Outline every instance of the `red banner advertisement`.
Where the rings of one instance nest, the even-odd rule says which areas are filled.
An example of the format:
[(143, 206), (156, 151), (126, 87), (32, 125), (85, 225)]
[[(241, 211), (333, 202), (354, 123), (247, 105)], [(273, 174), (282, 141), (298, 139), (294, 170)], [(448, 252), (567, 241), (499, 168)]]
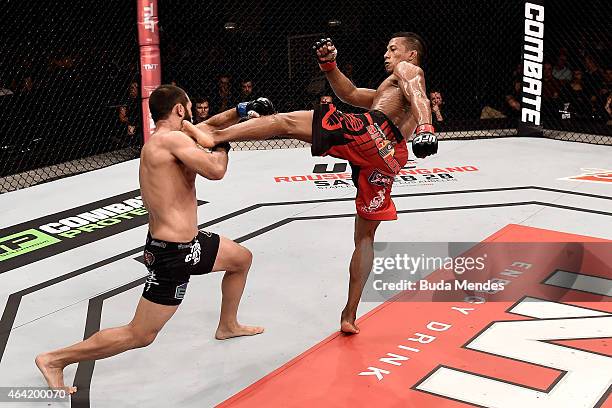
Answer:
[(148, 99), (150, 95), (161, 83), (161, 66), (159, 46), (158, 18), (157, 11), (157, 0), (138, 0), (137, 12), (138, 34), (140, 50), (141, 94), (142, 98), (143, 135), (145, 144), (155, 128), (155, 127), (148, 108)]
[(137, 18), (138, 20), (138, 31), (139, 43), (141, 46), (148, 45), (159, 45), (158, 21), (157, 8), (157, 0), (138, 0)]

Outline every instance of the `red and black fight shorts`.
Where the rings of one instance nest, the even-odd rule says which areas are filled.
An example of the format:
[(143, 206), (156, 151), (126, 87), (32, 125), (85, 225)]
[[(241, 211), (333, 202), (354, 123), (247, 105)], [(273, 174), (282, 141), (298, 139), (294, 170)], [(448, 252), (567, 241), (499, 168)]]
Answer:
[(312, 144), (311, 151), (313, 156), (331, 156), (349, 161), (352, 169), (352, 179), (357, 189), (356, 204), (357, 213), (363, 218), (373, 220), (397, 220), (396, 208), (390, 196), (394, 178), (405, 165), (408, 159), (408, 151), (406, 142), (400, 131), (384, 113), (374, 110), (361, 114), (346, 114), (337, 110), (333, 104), (320, 104), (314, 111), (312, 127)]

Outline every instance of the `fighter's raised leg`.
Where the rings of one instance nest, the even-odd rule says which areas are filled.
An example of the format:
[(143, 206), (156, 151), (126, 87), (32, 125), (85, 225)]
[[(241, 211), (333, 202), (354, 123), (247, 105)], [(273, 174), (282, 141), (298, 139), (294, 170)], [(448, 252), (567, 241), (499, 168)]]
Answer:
[(229, 127), (221, 130), (212, 130), (212, 135), (216, 144), (227, 142), (251, 140), (263, 140), (268, 139), (274, 136), (283, 136), (303, 141), (308, 143), (312, 143), (312, 131), (313, 111), (294, 111), (296, 112), (281, 113), (252, 119)]

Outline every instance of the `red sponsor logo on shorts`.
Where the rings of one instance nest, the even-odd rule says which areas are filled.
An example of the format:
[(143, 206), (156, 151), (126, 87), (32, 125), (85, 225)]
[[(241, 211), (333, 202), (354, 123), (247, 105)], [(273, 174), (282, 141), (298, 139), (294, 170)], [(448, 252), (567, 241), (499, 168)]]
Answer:
[(397, 174), (400, 171), (401, 167), (397, 161), (394, 157), (394, 148), (396, 143), (392, 142), (387, 139), (385, 134), (382, 130), (378, 124), (368, 125), (366, 128), (371, 138), (375, 143), (378, 149), (380, 157), (381, 157), (390, 170)]
[(394, 178), (394, 177), (383, 174), (376, 170), (369, 176), (368, 180), (370, 183), (375, 185), (385, 187), (389, 187), (393, 184)]
[(145, 250), (144, 253), (144, 257), (143, 255), (144, 261), (146, 266), (150, 266), (154, 263), (155, 259), (154, 255), (150, 252)]

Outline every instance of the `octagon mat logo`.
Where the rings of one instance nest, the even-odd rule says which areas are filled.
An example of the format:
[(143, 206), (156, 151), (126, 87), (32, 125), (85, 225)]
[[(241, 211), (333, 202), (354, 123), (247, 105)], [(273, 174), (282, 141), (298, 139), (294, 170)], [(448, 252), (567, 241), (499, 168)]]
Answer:
[(606, 183), (612, 183), (612, 170), (602, 169), (582, 168), (581, 171), (584, 172), (580, 175), (568, 177), (561, 178), (558, 180), (568, 180), (585, 182)]
[[(447, 167), (423, 168), (417, 168), (415, 160), (409, 160), (407, 164), (399, 172), (395, 177), (393, 181), (393, 187), (404, 187), (428, 185), (447, 182), (458, 182), (458, 173), (463, 173), (478, 172), (479, 170), (476, 166), (470, 165)], [(286, 176), (278, 176), (274, 177), (274, 182), (279, 184), (307, 182), (311, 184), (318, 189), (353, 188), (354, 186), (351, 180), (351, 172), (346, 170), (349, 168), (346, 162), (335, 162), (331, 167), (327, 164), (316, 164), (311, 174)]]
[[(61, 212), (49, 215), (5, 228), (0, 230), (0, 273), (28, 264), (131, 229), (146, 224), (148, 220), (148, 213), (143, 203), (139, 189)], [(206, 202), (198, 200), (198, 206)]]

